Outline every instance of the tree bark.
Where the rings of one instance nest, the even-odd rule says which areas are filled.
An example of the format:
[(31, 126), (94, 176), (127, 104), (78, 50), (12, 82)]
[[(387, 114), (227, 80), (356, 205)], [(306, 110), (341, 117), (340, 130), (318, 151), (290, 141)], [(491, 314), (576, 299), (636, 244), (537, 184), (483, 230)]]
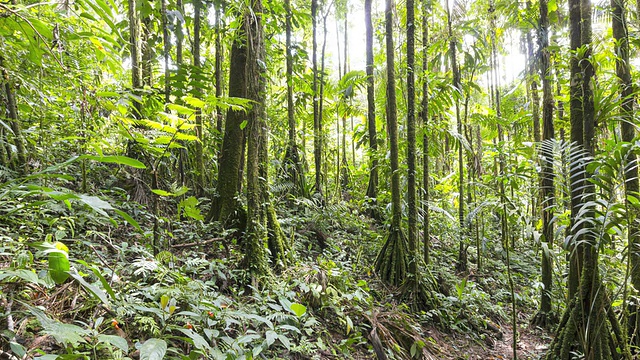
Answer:
[[(13, 142), (16, 148), (17, 162), (15, 165), (15, 170), (20, 174), (24, 174), (26, 171), (26, 152), (20, 124), (18, 117), (17, 103), (13, 86), (7, 70), (6, 70), (3, 57), (0, 55), (0, 67), (2, 70), (2, 82), (4, 83), (4, 87), (6, 98), (8, 112), (8, 116), (10, 121), (9, 125), (13, 134)], [(8, 151), (9, 158), (12, 154)]]
[(267, 240), (267, 233), (266, 229), (267, 219), (266, 207), (264, 203), (263, 184), (266, 180), (260, 176), (267, 159), (260, 158), (266, 147), (264, 112), (264, 94), (265, 88), (264, 69), (260, 68), (259, 61), (264, 61), (264, 43), (261, 17), (263, 12), (261, 0), (251, 0), (251, 11), (247, 11), (244, 18), (244, 24), (247, 45), (246, 72), (247, 98), (254, 101), (253, 105), (248, 114), (247, 182), (247, 229), (245, 241), (245, 268), (249, 269), (254, 276), (263, 276), (270, 272), (267, 262), (267, 255), (265, 249), (265, 244)]
[(458, 171), (459, 175), (458, 188), (459, 192), (458, 201), (459, 242), (459, 249), (456, 269), (459, 273), (467, 271), (467, 250), (464, 239), (465, 237), (465, 224), (464, 220), (465, 214), (464, 185), (463, 145), (461, 140), (462, 134), (462, 120), (460, 112), (460, 98), (462, 95), (461, 76), (457, 61), (457, 41), (453, 33), (451, 10), (449, 6), (449, 1), (447, 0), (446, 4), (447, 10), (447, 24), (449, 39), (450, 62), (453, 76), (452, 82), (455, 93), (454, 97), (458, 135), (460, 136), (458, 151)]
[(315, 175), (315, 189), (316, 193), (322, 196), (322, 147), (321, 120), (319, 111), (318, 80), (317, 47), (317, 32), (318, 10), (318, 5), (317, 0), (312, 0), (311, 7), (311, 12), (313, 32), (313, 39), (312, 60), (313, 82), (312, 86), (313, 100), (314, 137), (314, 153)]
[[(140, 64), (141, 60), (140, 47), (140, 27), (137, 12), (137, 0), (128, 0), (128, 17), (130, 34), (129, 41), (132, 71), (132, 80), (131, 82), (133, 94), (139, 97), (142, 84), (142, 72)], [(139, 120), (142, 116), (142, 103), (138, 97), (132, 101), (133, 103), (132, 116)]]
[[(633, 86), (629, 62), (629, 51), (628, 30), (626, 21), (625, 0), (611, 0), (613, 36), (616, 42), (616, 73), (620, 83), (620, 95), (622, 99), (622, 104), (620, 111), (622, 141), (630, 143), (634, 140), (636, 134), (633, 122), (635, 99), (633, 93)], [(636, 290), (640, 288), (640, 238), (638, 234), (639, 229), (636, 221), (638, 214), (635, 206), (631, 204), (630, 198), (638, 199), (639, 184), (638, 177), (637, 158), (634, 151), (629, 151), (627, 155), (624, 174), (625, 182), (625, 198), (628, 214), (628, 250), (630, 254), (631, 282)], [(637, 320), (628, 324), (628, 332), (632, 345), (640, 345), (640, 317), (637, 304), (632, 309), (631, 319)]]
[(366, 196), (369, 202), (369, 215), (375, 219), (379, 219), (380, 215), (377, 209), (378, 165), (377, 148), (377, 132), (376, 125), (375, 102), (374, 66), (373, 49), (373, 29), (371, 15), (372, 0), (365, 0), (365, 19), (366, 41), (366, 63), (367, 85), (367, 118), (369, 141), (369, 160), (370, 164), (369, 179)]
[(542, 284), (540, 309), (537, 318), (537, 325), (544, 327), (550, 326), (552, 307), (552, 300), (551, 295), (552, 287), (553, 263), (552, 251), (554, 242), (553, 211), (555, 203), (554, 169), (553, 162), (553, 150), (552, 141), (555, 137), (553, 118), (554, 102), (551, 80), (551, 70), (549, 44), (549, 33), (548, 0), (540, 0), (539, 41), (540, 72), (542, 76), (543, 98), (543, 129), (542, 138), (546, 143), (540, 148), (541, 170), (541, 181), (540, 194), (543, 226), (542, 233), (542, 241), (547, 245), (542, 253), (541, 266)]
[[(247, 118), (245, 111), (230, 108), (227, 113), (219, 167), (217, 195), (213, 202), (209, 218), (225, 223), (238, 207), (237, 195), (243, 149), (244, 130), (240, 127)], [(232, 44), (231, 53), (229, 79), (229, 97), (247, 98), (245, 69), (247, 60), (247, 46), (239, 40), (246, 36), (244, 29), (240, 29), (237, 38)]]
[(422, 56), (423, 84), (422, 85), (422, 108), (421, 115), (423, 126), (423, 177), (422, 181), (423, 189), (423, 244), (423, 255), (425, 264), (430, 264), (430, 237), (429, 192), (430, 188), (429, 155), (429, 139), (428, 135), (429, 103), (428, 99), (429, 93), (429, 88), (428, 73), (429, 69), (428, 60), (428, 46), (429, 42), (428, 33), (429, 28), (427, 19), (429, 14), (430, 6), (430, 0), (423, 0), (422, 26), (423, 28), (422, 41), (423, 39)]
[(417, 216), (416, 193), (416, 130), (415, 107), (415, 7), (414, 0), (406, 0), (407, 13), (406, 15), (407, 37), (406, 41), (407, 47), (407, 166), (408, 172), (407, 176), (408, 188), (407, 200), (408, 212), (408, 226), (409, 276), (417, 277)]
[[(194, 188), (196, 196), (199, 197), (204, 195), (205, 182), (205, 178), (204, 174), (205, 170), (204, 163), (203, 144), (204, 140), (203, 131), (202, 112), (202, 108), (197, 108), (195, 115), (195, 125), (196, 135), (198, 139), (195, 143), (195, 184)], [(194, 16), (193, 55), (193, 59), (194, 71), (197, 73), (201, 72), (201, 58), (200, 54), (201, 32), (201, 15), (202, 5), (201, 0), (194, 0)], [(167, 80), (166, 97), (167, 103), (170, 92), (170, 87)], [(165, 46), (165, 60), (168, 64), (168, 46)], [(169, 73), (166, 67), (165, 74), (165, 78), (168, 79)], [(200, 90), (196, 88), (196, 96), (200, 96)]]
[(392, 217), (389, 231), (383, 247), (378, 255), (375, 265), (376, 271), (382, 280), (396, 286), (401, 285), (406, 279), (408, 268), (407, 247), (406, 238), (401, 228), (402, 213), (401, 208), (400, 181), (399, 166), (397, 116), (394, 49), (393, 30), (393, 0), (386, 0), (385, 19), (385, 26), (387, 78), (386, 93), (387, 127), (389, 140), (391, 175)]

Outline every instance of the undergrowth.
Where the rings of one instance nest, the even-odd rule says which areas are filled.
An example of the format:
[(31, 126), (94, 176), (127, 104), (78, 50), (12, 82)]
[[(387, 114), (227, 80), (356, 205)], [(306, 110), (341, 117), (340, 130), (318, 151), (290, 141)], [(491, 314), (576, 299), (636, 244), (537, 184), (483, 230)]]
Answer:
[[(454, 275), (453, 239), (436, 238), (432, 256), (440, 265), (429, 269), (438, 283), (439, 308), (416, 314), (398, 300), (398, 289), (390, 288), (378, 280), (372, 266), (384, 231), (347, 202), (325, 206), (311, 200), (300, 200), (279, 215), (283, 229), (294, 249), (289, 266), (276, 276), (252, 282), (247, 273), (237, 267), (241, 259), (241, 238), (236, 231), (222, 232), (217, 224), (206, 224), (170, 212), (161, 219), (163, 249), (154, 255), (150, 248), (152, 216), (141, 206), (133, 205), (116, 188), (88, 202), (73, 197), (74, 193), (61, 185), (58, 189), (21, 185), (7, 187), (0, 200), (2, 244), (0, 248), (2, 313), (2, 350), (13, 359), (138, 359), (256, 359), (386, 358), (391, 359), (426, 358), (446, 358), (451, 355), (433, 334), (464, 334), (482, 347), (486, 338), (502, 338), (511, 300), (504, 269), (499, 248), (486, 250), (497, 254), (485, 258), (482, 272)], [(518, 284), (517, 305), (525, 314), (534, 312), (537, 289), (529, 284), (536, 271), (533, 251), (515, 254), (512, 260), (515, 279)], [(48, 254), (55, 251), (45, 245), (58, 241), (68, 246), (69, 279), (57, 285), (48, 272)], [(122, 209), (133, 217), (128, 223), (114, 216), (113, 209)]]

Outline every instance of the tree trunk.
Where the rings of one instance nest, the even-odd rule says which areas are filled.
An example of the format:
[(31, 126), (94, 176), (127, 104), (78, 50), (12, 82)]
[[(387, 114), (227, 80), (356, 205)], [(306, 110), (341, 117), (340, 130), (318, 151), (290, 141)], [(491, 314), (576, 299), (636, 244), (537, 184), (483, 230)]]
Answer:
[[(195, 128), (198, 139), (195, 143), (195, 181), (194, 188), (196, 196), (199, 197), (204, 195), (205, 181), (204, 173), (205, 171), (204, 162), (203, 145), (204, 139), (203, 132), (202, 109), (197, 108), (195, 115)], [(200, 75), (201, 69), (200, 42), (201, 30), (201, 15), (202, 5), (201, 0), (194, 0), (194, 15), (193, 54), (193, 59), (194, 71)], [(167, 80), (166, 88), (167, 103), (170, 90), (169, 84)], [(165, 60), (168, 64), (168, 46), (165, 46)], [(165, 69), (165, 76), (168, 80), (169, 75), (168, 68)], [(195, 89), (197, 98), (201, 95), (199, 89)], [(168, 31), (165, 29), (165, 33)]]
[[(456, 269), (459, 273), (467, 271), (467, 248), (465, 244), (465, 223), (464, 219), (465, 215), (464, 184), (463, 144), (460, 138), (458, 150), (458, 172), (459, 177), (458, 188), (459, 192), (458, 201), (459, 241), (459, 249)], [(461, 76), (457, 61), (457, 42), (453, 34), (451, 11), (448, 0), (446, 1), (447, 12), (447, 19), (448, 33), (450, 40), (449, 44), (450, 56), (450, 60), (453, 77), (453, 87), (455, 92), (454, 96), (458, 136), (462, 137), (462, 120), (460, 112), (460, 96), (462, 95)]]
[(413, 277), (417, 276), (417, 218), (416, 192), (416, 130), (415, 107), (415, 9), (414, 0), (406, 0), (407, 13), (406, 17), (407, 35), (406, 43), (407, 49), (407, 172), (407, 188), (408, 224), (409, 276)]
[(304, 189), (304, 182), (302, 165), (296, 142), (296, 132), (295, 107), (293, 97), (293, 61), (291, 40), (292, 34), (292, 19), (291, 0), (285, 0), (286, 21), (286, 70), (287, 92), (287, 108), (288, 130), (288, 143), (283, 162), (285, 171), (284, 178), (292, 183), (292, 187), (291, 193), (295, 195), (301, 195)]
[(261, 154), (266, 146), (265, 141), (264, 100), (263, 96), (265, 88), (264, 69), (260, 69), (258, 61), (264, 61), (264, 43), (261, 17), (263, 12), (261, 0), (251, 0), (251, 11), (247, 11), (244, 18), (244, 26), (246, 37), (246, 72), (247, 98), (255, 101), (248, 114), (247, 184), (247, 230), (244, 243), (245, 249), (245, 268), (249, 269), (253, 275), (257, 277), (265, 275), (270, 272), (267, 262), (267, 257), (265, 246), (267, 239), (266, 223), (267, 219), (266, 206), (263, 202), (264, 198), (262, 191), (265, 186), (259, 183), (267, 180), (260, 178), (261, 168), (268, 159), (261, 159)]
[(428, 130), (429, 108), (428, 96), (429, 89), (428, 74), (429, 70), (428, 61), (428, 46), (429, 42), (428, 33), (428, 18), (430, 7), (430, 0), (423, 0), (422, 23), (423, 30), (422, 39), (423, 43), (422, 50), (422, 69), (423, 73), (422, 96), (422, 109), (421, 114), (423, 126), (423, 177), (422, 181), (423, 189), (423, 205), (422, 209), (423, 213), (423, 256), (425, 264), (430, 264), (430, 234), (429, 195), (430, 186), (429, 157), (429, 139), (427, 134)]
[(380, 215), (377, 206), (378, 168), (377, 145), (377, 132), (376, 125), (375, 102), (374, 66), (373, 49), (373, 29), (371, 15), (372, 0), (365, 0), (365, 19), (366, 41), (366, 63), (367, 85), (367, 118), (369, 141), (369, 160), (370, 164), (369, 179), (366, 195), (368, 202), (368, 215), (375, 219), (380, 219)]
[[(570, 98), (570, 122), (571, 126), (570, 139), (578, 150), (584, 143), (583, 133), (582, 112), (582, 88), (578, 85), (582, 83), (582, 76), (579, 59), (572, 55), (570, 62), (571, 77)], [(577, 186), (571, 186), (571, 229), (580, 225), (576, 223), (581, 204), (582, 189), (584, 181), (584, 168), (579, 164), (573, 164), (570, 167), (570, 175), (571, 183)], [(569, 296), (568, 299), (572, 299), (578, 290), (579, 279), (582, 268), (582, 249), (580, 236), (572, 239), (571, 244), (570, 259), (568, 283)], [(580, 25), (581, 17), (581, 10), (579, 0), (574, 0), (569, 2), (570, 32), (570, 45), (572, 53), (578, 49), (581, 45), (581, 29)], [(580, 157), (573, 150), (570, 156), (571, 159)]]
[(390, 228), (384, 245), (377, 257), (375, 264), (375, 270), (383, 281), (398, 286), (402, 284), (406, 278), (408, 269), (407, 247), (406, 238), (401, 228), (401, 222), (402, 218), (401, 205), (398, 142), (397, 116), (394, 49), (393, 32), (393, 0), (386, 0), (385, 16), (387, 81), (386, 92), (387, 123), (390, 152), (391, 178), (392, 212), (392, 218)]
[[(582, 265), (579, 283), (573, 298), (570, 299), (564, 315), (547, 355), (547, 359), (570, 359), (577, 341), (577, 351), (584, 354), (584, 359), (631, 359), (629, 348), (622, 333), (616, 316), (612, 309), (607, 291), (600, 277), (598, 267), (598, 249), (599, 235), (594, 223), (595, 213), (591, 203), (595, 200), (595, 185), (586, 180), (582, 195), (574, 205), (580, 210), (580, 217), (573, 220), (582, 222), (582, 226), (573, 226), (572, 231), (575, 240), (577, 230), (582, 232), (581, 241), (577, 246), (582, 248)], [(573, 103), (573, 94), (581, 94), (581, 124), (576, 124), (582, 130), (583, 150), (580, 157), (574, 156), (572, 167), (579, 167), (584, 172), (587, 180), (590, 176), (586, 171), (587, 163), (591, 161), (594, 153), (595, 115), (594, 108), (593, 83), (594, 69), (591, 63), (592, 56), (591, 39), (592, 35), (591, 24), (591, 4), (589, 0), (570, 0), (569, 4), (572, 12), (578, 8), (580, 16), (572, 19), (571, 37), (574, 41), (575, 29), (580, 29), (580, 46), (586, 49), (579, 63), (581, 74), (580, 81), (571, 83)], [(576, 135), (572, 121), (572, 138)], [(572, 191), (578, 184), (571, 182)], [(580, 92), (572, 88), (580, 88)], [(585, 206), (590, 206), (586, 209), (581, 209)]]
[[(222, 14), (220, 3), (214, 3), (215, 15), (215, 54), (214, 71), (215, 85), (215, 95), (218, 99), (222, 97), (223, 91), (222, 71), (223, 55), (223, 48), (221, 38), (221, 20)], [(218, 107), (215, 111), (216, 125), (216, 129), (220, 137), (222, 137), (224, 115), (222, 109)], [(220, 163), (222, 143), (217, 143), (217, 153), (216, 157)]]
[[(230, 108), (227, 113), (219, 167), (217, 195), (212, 204), (211, 211), (208, 218), (226, 223), (238, 208), (237, 195), (243, 149), (244, 132), (241, 125), (247, 118), (245, 111)], [(246, 36), (244, 29), (240, 29), (237, 38), (232, 44), (231, 53), (229, 79), (229, 96), (247, 98), (245, 69), (247, 60), (247, 46), (239, 40)]]
[(553, 262), (552, 252), (554, 241), (554, 234), (553, 219), (555, 200), (554, 172), (553, 159), (553, 139), (555, 139), (553, 117), (554, 101), (551, 80), (551, 70), (549, 46), (549, 33), (548, 0), (540, 0), (540, 31), (539, 46), (540, 72), (542, 76), (543, 98), (543, 130), (542, 137), (545, 142), (540, 148), (541, 170), (541, 181), (540, 194), (543, 226), (542, 235), (543, 247), (541, 263), (542, 286), (541, 293), (541, 303), (539, 311), (534, 320), (536, 326), (545, 327), (551, 325), (552, 300), (551, 295), (552, 288)]
[(315, 175), (315, 191), (322, 197), (322, 144), (321, 122), (318, 91), (318, 75), (317, 52), (317, 33), (318, 11), (318, 5), (317, 0), (312, 0), (311, 6), (311, 10), (313, 33), (312, 66), (313, 76), (312, 92), (313, 94), (313, 108), (314, 130), (314, 153)]
[[(140, 27), (137, 12), (137, 0), (128, 0), (128, 16), (130, 36), (129, 41), (132, 71), (132, 91), (134, 95), (140, 96), (140, 90), (142, 86), (142, 73), (140, 65), (141, 60), (140, 47)], [(139, 119), (142, 117), (142, 102), (137, 98), (132, 100), (133, 104), (132, 115), (134, 118)]]
[[(26, 152), (21, 128), (18, 117), (17, 104), (14, 89), (10, 78), (8, 72), (5, 67), (3, 56), (0, 56), (0, 68), (2, 68), (2, 82), (4, 83), (4, 87), (6, 98), (6, 103), (8, 111), (8, 116), (10, 121), (9, 125), (13, 134), (13, 142), (16, 148), (17, 161), (15, 169), (19, 174), (24, 174), (26, 171)], [(9, 159), (12, 152), (8, 151)]]
[[(622, 141), (630, 143), (634, 140), (636, 134), (633, 122), (635, 99), (633, 93), (633, 87), (629, 63), (629, 47), (624, 0), (611, 0), (613, 36), (616, 42), (616, 73), (620, 83), (620, 95), (622, 99), (622, 104), (620, 111)], [(631, 281), (635, 289), (640, 289), (640, 238), (638, 234), (639, 229), (636, 221), (638, 214), (635, 206), (631, 204), (630, 198), (638, 198), (639, 184), (638, 180), (637, 157), (633, 151), (629, 151), (626, 159), (624, 176), (625, 180), (625, 192), (628, 215), (628, 247), (630, 255)], [(640, 346), (640, 316), (637, 304), (633, 305), (631, 319), (637, 320), (628, 323), (630, 341), (632, 345)]]

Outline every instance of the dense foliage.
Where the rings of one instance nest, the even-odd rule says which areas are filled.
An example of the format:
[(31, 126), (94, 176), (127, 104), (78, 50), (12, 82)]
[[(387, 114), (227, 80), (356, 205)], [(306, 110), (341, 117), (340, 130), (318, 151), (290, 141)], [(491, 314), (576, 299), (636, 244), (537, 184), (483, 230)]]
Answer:
[(620, 0), (592, 4), (587, 0), (548, 0), (517, 2), (503, 0), (397, 1), (356, 1), (60, 0), (44, 2), (14, 0), (0, 2), (0, 319), (0, 359), (62, 359), (445, 358), (632, 359), (640, 345), (640, 319), (637, 299), (640, 288), (636, 100), (637, 54), (640, 5)]

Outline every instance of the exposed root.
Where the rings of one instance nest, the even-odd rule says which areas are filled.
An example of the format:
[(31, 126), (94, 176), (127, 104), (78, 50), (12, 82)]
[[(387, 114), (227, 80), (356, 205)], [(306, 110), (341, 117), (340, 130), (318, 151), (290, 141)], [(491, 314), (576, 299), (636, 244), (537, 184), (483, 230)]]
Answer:
[(425, 311), (438, 308), (439, 304), (439, 300), (435, 295), (437, 292), (438, 286), (437, 282), (429, 270), (419, 274), (415, 277), (413, 276), (409, 276), (401, 287), (400, 289), (401, 295), (401, 301), (405, 302), (414, 311)]
[(384, 281), (395, 286), (399, 286), (403, 284), (407, 277), (408, 269), (408, 255), (407, 240), (401, 229), (392, 227), (386, 239), (383, 247), (376, 258), (375, 265), (375, 270), (380, 278)]
[(540, 311), (532, 318), (531, 323), (532, 326), (544, 329), (551, 329), (558, 321), (557, 315), (553, 312), (548, 313)]

